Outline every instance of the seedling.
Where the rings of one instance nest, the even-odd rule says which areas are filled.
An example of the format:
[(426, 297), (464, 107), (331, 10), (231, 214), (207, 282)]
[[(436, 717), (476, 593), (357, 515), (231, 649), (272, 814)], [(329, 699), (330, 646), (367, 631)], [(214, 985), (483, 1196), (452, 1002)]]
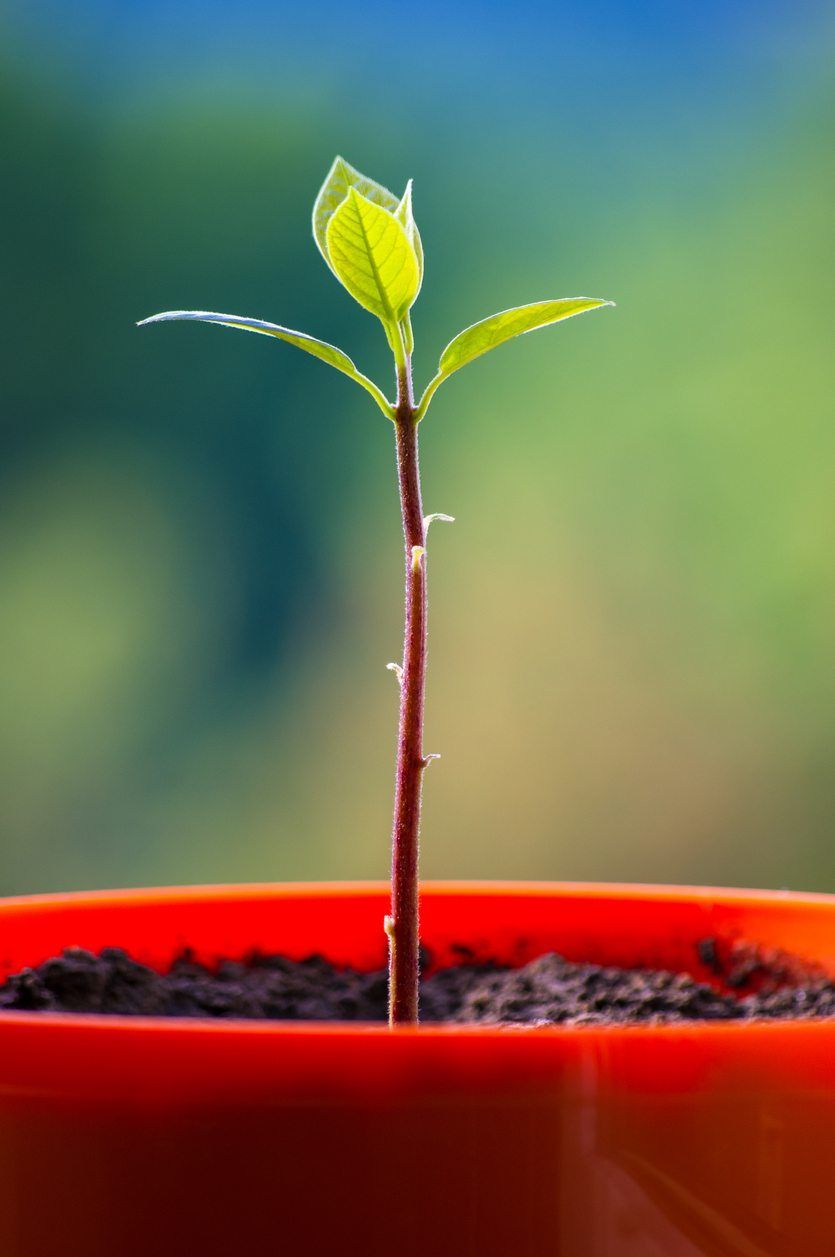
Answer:
[(368, 392), (393, 426), (405, 549), (405, 625), (402, 663), (389, 665), (399, 681), (400, 705), (392, 843), (391, 911), (384, 924), (389, 943), (389, 1011), (391, 1024), (414, 1023), (418, 1018), (419, 942), (418, 853), (423, 776), (433, 757), (423, 747), (424, 703), (427, 650), (427, 535), (432, 521), (452, 522), (449, 515), (423, 513), (418, 454), (418, 429), (438, 388), (457, 370), (506, 341), (530, 331), (612, 303), (598, 298), (565, 298), (542, 301), (506, 310), (473, 324), (453, 338), (441, 354), (438, 370), (416, 402), (412, 378), (413, 336), (410, 311), (420, 291), (424, 269), (423, 246), (413, 215), (411, 180), (400, 199), (337, 156), (315, 201), (312, 221), (314, 240), (333, 275), (360, 305), (379, 320), (394, 357), (397, 399), (391, 403), (379, 386), (361, 372), (342, 350), (315, 337), (261, 320), (204, 311), (173, 311), (152, 316), (140, 324), (190, 319), (254, 332), (283, 340), (333, 366)]

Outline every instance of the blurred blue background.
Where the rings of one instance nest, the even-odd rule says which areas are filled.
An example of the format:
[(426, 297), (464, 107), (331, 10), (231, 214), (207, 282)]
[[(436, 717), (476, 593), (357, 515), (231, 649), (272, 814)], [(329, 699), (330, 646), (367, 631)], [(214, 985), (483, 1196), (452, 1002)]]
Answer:
[(469, 368), (442, 389), (422, 430), (425, 508), (458, 517), (432, 535), (428, 749), (444, 754), (426, 780), (424, 874), (703, 882), (835, 889), (833, 407), (835, 9), (829, 4), (521, 4), (320, 4), (7, 1), (0, 11), (2, 335), (0, 339), (0, 892), (192, 881), (387, 876), (397, 692), (383, 665), (400, 654), (401, 547), (390, 427), (363, 393), (313, 360), (269, 340), (190, 324), (135, 330), (134, 320), (165, 308), (219, 309), (271, 319), (338, 343), (388, 388), (390, 367), (380, 327), (336, 286), (309, 237), (310, 204), (336, 151), (398, 192), (412, 176), (428, 274), (415, 314), (417, 384), (428, 380), (443, 344), (463, 325), (514, 303), (579, 293), (615, 298), (617, 307), (526, 338)]

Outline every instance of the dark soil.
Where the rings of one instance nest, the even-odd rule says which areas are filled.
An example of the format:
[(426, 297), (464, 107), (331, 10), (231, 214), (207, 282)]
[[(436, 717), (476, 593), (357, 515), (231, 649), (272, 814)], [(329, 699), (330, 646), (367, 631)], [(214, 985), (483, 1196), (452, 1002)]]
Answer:
[[(800, 969), (788, 957), (764, 957), (751, 947), (725, 947), (712, 940), (702, 940), (693, 960), (711, 976), (713, 984), (685, 975), (647, 969), (628, 970), (567, 962), (556, 954), (546, 954), (520, 968), (468, 963), (434, 971), (422, 983), (421, 1017), (424, 1022), (499, 1024), (597, 1024), (835, 1017), (835, 982)], [(116, 948), (106, 948), (98, 955), (74, 947), (36, 967), (9, 977), (0, 988), (0, 1010), (13, 1010), (191, 1017), (308, 1020), (380, 1021), (386, 1018), (386, 971), (362, 972), (337, 968), (317, 956), (298, 961), (276, 956), (254, 955), (244, 962), (224, 961), (211, 970), (185, 955), (177, 959), (168, 973), (159, 974)]]

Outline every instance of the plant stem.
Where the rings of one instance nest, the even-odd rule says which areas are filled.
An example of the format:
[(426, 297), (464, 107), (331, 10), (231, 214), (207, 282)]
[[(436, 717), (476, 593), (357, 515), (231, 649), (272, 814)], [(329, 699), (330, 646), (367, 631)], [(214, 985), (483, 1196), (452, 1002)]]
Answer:
[(395, 418), (397, 465), (405, 548), (405, 620), (395, 798), (392, 841), (392, 912), (385, 925), (389, 938), (389, 1024), (415, 1023), (418, 1019), (419, 937), (418, 854), (422, 780), (428, 762), (423, 753), (424, 692), (427, 651), (427, 608), (425, 530), (421, 497), (418, 451), (418, 428), (411, 378), (411, 364), (408, 356), (398, 369), (398, 391)]

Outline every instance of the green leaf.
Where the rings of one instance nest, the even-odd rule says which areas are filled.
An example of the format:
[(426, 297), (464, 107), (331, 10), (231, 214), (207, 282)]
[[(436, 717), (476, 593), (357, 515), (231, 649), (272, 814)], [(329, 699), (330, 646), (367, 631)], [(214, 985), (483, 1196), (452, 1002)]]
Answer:
[(336, 347), (309, 335), (260, 320), (233, 315), (201, 311), (171, 311), (152, 316), (141, 321), (138, 326), (171, 321), (197, 321), (254, 332), (283, 340), (327, 363), (359, 384), (371, 394), (386, 416), (392, 418), (392, 408), (376, 384), (360, 372), (348, 355)]
[(419, 273), (419, 288), (423, 281), (424, 269), (424, 257), (422, 243), (413, 215), (412, 196), (413, 181), (409, 179), (404, 194), (395, 211), (395, 215), (404, 228), (417, 257)]
[(334, 269), (329, 256), (327, 241), (327, 230), (329, 222), (339, 207), (345, 200), (352, 186), (367, 199), (393, 213), (398, 209), (400, 203), (395, 195), (380, 184), (362, 174), (341, 157), (337, 155), (317, 196), (313, 209), (312, 222), (314, 239), (328, 266)]
[(447, 346), (441, 356), (439, 369), (446, 376), (483, 354), (512, 338), (586, 311), (613, 303), (601, 299), (585, 298), (565, 298), (526, 305), (501, 312), (469, 327), (457, 335)]
[(420, 282), (418, 259), (414, 248), (403, 225), (393, 213), (369, 200), (352, 187), (328, 223), (326, 235), (328, 255), (337, 277), (358, 303), (382, 320), (391, 332), (400, 323), (416, 298)]
[[(395, 215), (404, 227), (417, 256), (419, 277), (418, 293), (422, 285), (424, 270), (424, 259), (422, 243), (413, 215), (412, 200), (412, 188), (413, 182), (410, 178)], [(411, 356), (414, 349), (414, 336), (408, 312), (402, 321), (403, 342), (406, 354)]]
[(448, 344), (441, 355), (438, 372), (428, 386), (418, 407), (418, 418), (423, 416), (437, 387), (454, 372), (488, 351), (515, 337), (590, 310), (615, 304), (605, 299), (580, 297), (550, 300), (513, 308), (491, 316), (465, 329)]

